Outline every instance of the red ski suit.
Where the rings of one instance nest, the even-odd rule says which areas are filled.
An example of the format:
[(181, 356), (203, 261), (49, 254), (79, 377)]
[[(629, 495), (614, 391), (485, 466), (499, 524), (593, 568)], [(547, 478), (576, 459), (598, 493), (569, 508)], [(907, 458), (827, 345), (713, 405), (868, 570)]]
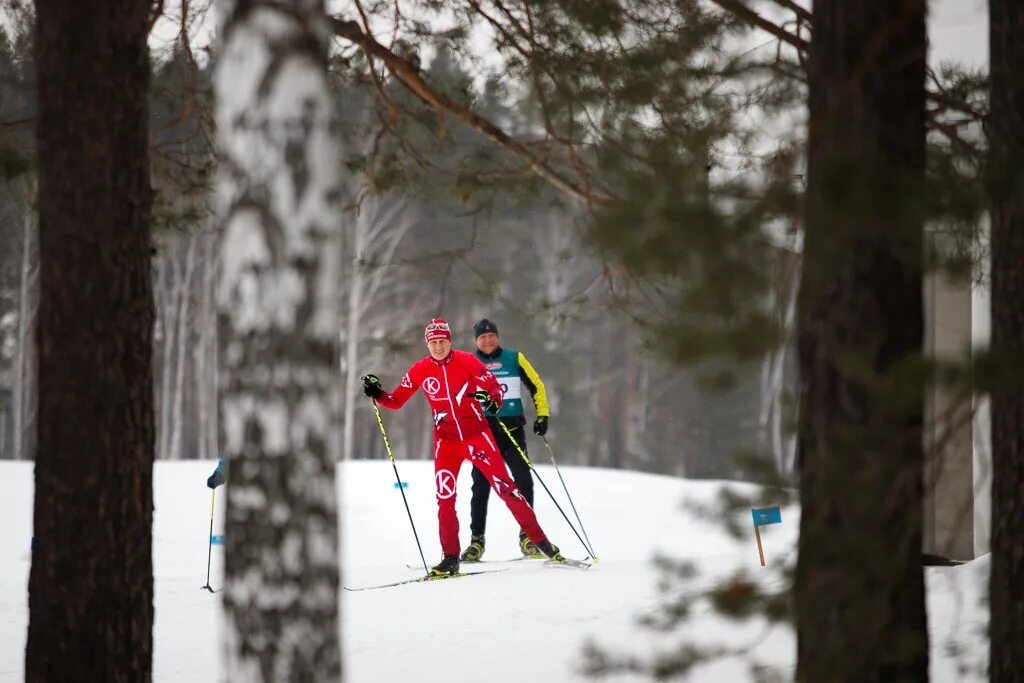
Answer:
[(516, 486), (495, 443), (480, 405), (473, 395), (478, 389), (485, 390), (499, 405), (502, 400), (502, 390), (495, 377), (474, 354), (453, 349), (443, 361), (437, 361), (429, 356), (415, 363), (392, 392), (381, 394), (376, 400), (381, 407), (394, 410), (401, 408), (418, 389), (422, 388), (431, 408), (435, 427), (434, 438), (435, 481), (440, 540), (444, 556), (460, 554), (459, 524), (455, 508), (457, 478), (463, 460), (467, 458), (487, 479), (497, 495), (504, 501), (520, 526), (535, 545), (546, 539), (534, 512)]

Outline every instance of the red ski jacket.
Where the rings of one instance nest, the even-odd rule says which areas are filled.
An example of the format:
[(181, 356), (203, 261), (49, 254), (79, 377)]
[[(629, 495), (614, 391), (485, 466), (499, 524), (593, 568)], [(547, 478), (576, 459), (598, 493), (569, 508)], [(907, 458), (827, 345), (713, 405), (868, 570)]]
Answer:
[(422, 388), (432, 411), (436, 438), (447, 441), (462, 441), (489, 429), (484, 413), (474, 394), (479, 389), (485, 390), (496, 403), (502, 404), (502, 389), (494, 376), (474, 354), (453, 349), (443, 361), (437, 361), (428, 356), (413, 365), (397, 387), (391, 392), (381, 394), (376, 400), (381, 407), (394, 410), (401, 408), (418, 389)]

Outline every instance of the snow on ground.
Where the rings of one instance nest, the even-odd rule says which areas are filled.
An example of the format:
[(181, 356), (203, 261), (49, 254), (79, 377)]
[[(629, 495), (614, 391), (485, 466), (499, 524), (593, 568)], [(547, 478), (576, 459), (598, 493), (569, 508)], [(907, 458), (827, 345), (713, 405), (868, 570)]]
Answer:
[[(342, 594), (342, 632), (347, 682), (397, 683), (409, 680), (516, 682), (540, 674), (548, 680), (580, 681), (581, 645), (590, 639), (613, 651), (643, 653), (655, 647), (651, 634), (637, 623), (637, 617), (655, 610), (661, 599), (651, 558), (657, 552), (695, 561), (705, 577), (728, 575), (741, 568), (753, 577), (766, 574), (759, 566), (752, 533), (742, 542), (733, 541), (717, 527), (681, 509), (681, 503), (711, 503), (722, 484), (608, 470), (562, 467), (562, 472), (601, 562), (587, 572), (542, 567), (538, 561), (476, 567), (512, 567), (489, 576)], [(205, 583), (210, 494), (204, 483), (214, 464), (206, 462), (161, 462), (156, 465), (155, 565), (156, 595), (154, 678), (156, 683), (222, 681), (220, 636), (221, 611), (218, 598), (199, 589)], [(405, 566), (420, 560), (390, 462), (360, 461), (340, 466), (343, 584), (350, 587), (374, 585), (418, 574)], [(988, 567), (987, 557), (957, 568), (932, 568), (927, 574), (933, 681), (984, 680), (986, 611), (982, 603)], [(32, 516), (32, 464), (4, 462), (0, 470), (0, 683), (22, 680)], [(778, 668), (782, 680), (791, 677), (796, 639), (783, 628), (766, 632), (756, 624), (737, 626), (699, 609), (685, 632), (694, 643), (750, 644), (755, 658)], [(398, 464), (428, 564), (440, 560), (431, 462), (402, 460)], [(517, 556), (517, 528), (498, 498), (491, 498), (485, 560)], [(568, 556), (580, 557), (586, 554), (538, 483), (536, 508), (543, 527)], [(765, 527), (763, 535), (768, 563), (792, 552), (797, 530), (796, 510), (786, 509), (781, 526)], [(731, 681), (747, 679), (748, 664), (734, 660), (697, 669), (692, 681)], [(469, 466), (461, 472), (458, 505), (464, 542), (469, 537)], [(538, 466), (540, 474), (568, 512), (557, 475), (551, 466)], [(222, 547), (214, 546), (212, 583), (218, 588), (223, 565)], [(224, 488), (217, 491), (218, 514), (214, 529), (219, 534)]]

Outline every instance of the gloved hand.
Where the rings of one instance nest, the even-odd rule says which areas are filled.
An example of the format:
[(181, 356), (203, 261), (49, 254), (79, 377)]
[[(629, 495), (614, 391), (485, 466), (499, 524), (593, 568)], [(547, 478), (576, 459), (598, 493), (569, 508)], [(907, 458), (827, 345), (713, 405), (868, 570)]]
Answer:
[(379, 379), (376, 375), (368, 374), (361, 378), (363, 383), (363, 388), (364, 394), (368, 397), (376, 399), (383, 393), (383, 390)]
[(533, 427), (533, 432), (537, 435), (542, 437), (546, 435), (548, 428), (548, 423), (549, 419), (548, 416), (538, 416), (535, 421)]
[(207, 486), (213, 490), (217, 487), (226, 483), (226, 477), (219, 465), (207, 479)]
[(500, 408), (500, 403), (496, 402), (490, 395), (489, 393), (483, 390), (479, 390), (475, 392), (474, 397), (481, 405), (481, 406), (486, 413), (492, 415), (496, 414)]

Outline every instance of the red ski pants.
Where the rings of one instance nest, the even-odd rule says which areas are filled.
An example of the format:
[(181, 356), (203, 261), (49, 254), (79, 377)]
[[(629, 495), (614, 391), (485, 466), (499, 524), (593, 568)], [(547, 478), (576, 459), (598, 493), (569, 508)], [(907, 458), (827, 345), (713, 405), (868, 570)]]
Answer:
[(463, 461), (467, 459), (484, 475), (496, 494), (503, 500), (520, 526), (534, 544), (542, 542), (546, 537), (537, 520), (534, 512), (517, 487), (490, 433), (485, 431), (461, 441), (435, 439), (435, 482), (438, 513), (440, 542), (444, 556), (460, 554), (459, 525), (455, 507), (457, 478)]

